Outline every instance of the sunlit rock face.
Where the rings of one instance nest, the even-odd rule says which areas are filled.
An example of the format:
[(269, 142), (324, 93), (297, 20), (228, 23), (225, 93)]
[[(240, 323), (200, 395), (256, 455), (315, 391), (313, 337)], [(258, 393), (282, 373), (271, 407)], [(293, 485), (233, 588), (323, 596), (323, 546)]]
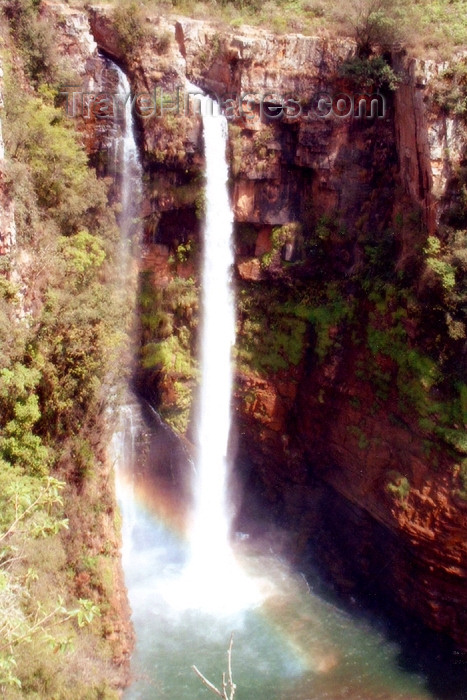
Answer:
[[(404, 75), (396, 95), (386, 94), (384, 115), (375, 119), (330, 117), (273, 119), (261, 114), (261, 98), (274, 107), (276, 98), (293, 92), (302, 106), (309, 106), (317, 89), (324, 86), (332, 97), (351, 90), (338, 75), (338, 65), (352, 53), (352, 43), (295, 36), (276, 37), (262, 30), (220, 31), (201, 21), (160, 19), (157, 27), (172, 37), (164, 56), (149, 47), (130, 57), (121, 55), (107, 14), (94, 8), (90, 15), (94, 36), (100, 47), (127, 65), (133, 89), (150, 91), (155, 82), (170, 92), (188, 78), (225, 99), (251, 92), (250, 117), (234, 120), (230, 130), (231, 197), (235, 215), (236, 276), (245, 298), (260, 297), (261, 285), (291, 295), (299, 285), (305, 286), (315, 273), (313, 259), (294, 267), (302, 258), (300, 235), (289, 237), (279, 251), (273, 251), (274, 228), (299, 222), (312, 231), (323, 218), (338, 215), (341, 226), (329, 229), (324, 253), (331, 272), (345, 282), (349, 299), (355, 291), (351, 279), (362, 267), (365, 235), (370, 231), (380, 237), (404, 215), (418, 216), (423, 225), (402, 227), (391, 261), (402, 274), (419, 275), (421, 250), (455, 197), (451, 174), (461, 162), (465, 144), (459, 123), (430, 108), (430, 82), (439, 67), (394, 56), (393, 66)], [(365, 321), (373, 310), (370, 300), (359, 299), (358, 317), (363, 321), (357, 333), (336, 322), (328, 327), (331, 349), (321, 362), (314, 352), (317, 340), (309, 324), (303, 338), (303, 351), (298, 360), (256, 371), (246, 362), (237, 362), (234, 404), (236, 420), (235, 439), (244, 482), (262, 498), (265, 507), (297, 534), (297, 550), (303, 551), (321, 525), (311, 516), (318, 499), (317, 484), (324, 481), (356, 511), (362, 512), (361, 541), (367, 544), (349, 553), (344, 546), (334, 548), (334, 564), (325, 563), (338, 580), (347, 558), (378, 581), (378, 587), (400, 607), (412, 612), (434, 629), (446, 632), (467, 648), (466, 509), (456, 495), (456, 458), (442, 447), (435, 470), (416, 416), (401, 414), (396, 393), (384, 411), (373, 412), (376, 390), (358, 376), (371, 359), (365, 344)], [(145, 238), (142, 266), (150, 275), (154, 288), (166, 288), (175, 277), (196, 277), (198, 261), (174, 258), (174, 252), (189, 239), (199, 242), (198, 194), (201, 189), (202, 155), (200, 119), (186, 114), (175, 123), (162, 119), (139, 119), (147, 180), (143, 208)], [(142, 374), (142, 382), (162, 404), (173, 401), (177, 377), (162, 377), (153, 371)], [(384, 532), (400, 544), (389, 571), (379, 577), (378, 551), (385, 547)], [(410, 485), (409, 498), (398, 501), (388, 493), (388, 482), (392, 473), (404, 473)], [(409, 340), (419, 339), (420, 329), (408, 318), (404, 326)], [(395, 371), (391, 362), (381, 354), (375, 358), (382, 374)], [(342, 509), (342, 532), (353, 525)], [(351, 589), (355, 571), (342, 584)], [(324, 545), (319, 556), (326, 561)]]

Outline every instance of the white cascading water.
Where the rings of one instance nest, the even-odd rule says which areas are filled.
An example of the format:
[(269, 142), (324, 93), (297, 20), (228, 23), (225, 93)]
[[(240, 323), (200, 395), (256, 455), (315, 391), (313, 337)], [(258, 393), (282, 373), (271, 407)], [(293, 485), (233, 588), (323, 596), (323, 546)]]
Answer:
[[(131, 269), (132, 262), (130, 252), (131, 240), (139, 238), (139, 232), (135, 224), (137, 220), (143, 171), (134, 133), (134, 120), (132, 108), (131, 90), (127, 75), (112, 61), (111, 70), (116, 72), (118, 78), (116, 99), (114, 99), (114, 124), (121, 134), (114, 143), (116, 170), (120, 177), (120, 188), (121, 208), (119, 223), (121, 237), (120, 252), (120, 264), (121, 290), (124, 295), (128, 294), (130, 288), (134, 287), (135, 281)], [(125, 572), (131, 560), (132, 537), (136, 519), (136, 504), (133, 483), (133, 472), (135, 457), (135, 439), (140, 421), (139, 410), (134, 399), (129, 398), (127, 404), (121, 406), (119, 412), (119, 423), (113, 435), (110, 447), (111, 456), (115, 464), (116, 494), (122, 514), (122, 564)]]
[(118, 83), (115, 115), (119, 120), (123, 116), (122, 136), (118, 144), (121, 148), (121, 153), (117, 154), (120, 162), (121, 190), (121, 206), (120, 225), (122, 244), (128, 245), (134, 222), (138, 214), (138, 202), (140, 197), (142, 177), (143, 172), (138, 149), (134, 133), (134, 119), (132, 107), (132, 100), (130, 84), (126, 75), (119, 67), (115, 66), (118, 76)]
[[(256, 600), (256, 594), (236, 564), (229, 542), (231, 511), (227, 499), (229, 465), (228, 448), (231, 419), (232, 369), (232, 350), (235, 340), (235, 309), (232, 285), (233, 252), (232, 245), (233, 216), (227, 188), (228, 168), (226, 157), (227, 125), (225, 117), (220, 114), (217, 104), (192, 85), (188, 91), (197, 93), (196, 98), (201, 104), (205, 148), (206, 176), (204, 243), (202, 275), (201, 380), (198, 414), (198, 450), (193, 488), (194, 508), (187, 535), (190, 547), (188, 564), (179, 580), (169, 582), (164, 594), (175, 608), (200, 608), (226, 612), (240, 609)], [(119, 146), (120, 150), (121, 199), (122, 271), (128, 273), (129, 256), (128, 251), (133, 221), (137, 212), (135, 204), (141, 186), (142, 170), (135, 138), (129, 85), (126, 75), (117, 66), (120, 115), (124, 103), (124, 124)], [(136, 407), (130, 404), (121, 408), (121, 426), (114, 436), (113, 449), (119, 455), (116, 459), (116, 487), (123, 518), (123, 564), (130, 561), (135, 517), (135, 498), (132, 487), (131, 467), (135, 457), (129, 451), (129, 429)]]
[(115, 489), (117, 498), (122, 516), (122, 541), (121, 550), (122, 566), (125, 573), (131, 568), (132, 557), (132, 548), (133, 534), (137, 519), (136, 502), (131, 472), (135, 462), (135, 438), (138, 427), (137, 422), (139, 418), (136, 406), (130, 403), (120, 407), (119, 418), (119, 424), (112, 436), (110, 447), (110, 455), (114, 465), (115, 473)]
[(232, 280), (234, 258), (232, 241), (233, 227), (233, 216), (228, 193), (228, 167), (226, 153), (228, 131), (226, 118), (221, 114), (217, 103), (200, 92), (198, 88), (188, 83), (186, 90), (198, 100), (202, 117), (205, 151), (205, 216), (202, 271), (201, 378), (200, 395), (198, 411), (198, 438), (194, 490), (194, 507), (188, 535), (191, 547), (191, 557), (185, 576), (187, 597), (184, 605), (223, 610), (240, 608), (257, 598), (250, 583), (237, 566), (230, 545), (231, 505), (228, 501), (229, 459), (229, 439), (231, 424), (231, 405), (233, 380), (232, 351), (235, 341), (235, 305)]
[(232, 237), (233, 219), (227, 187), (228, 169), (226, 158), (227, 123), (225, 117), (215, 112), (209, 114), (212, 99), (202, 96), (205, 155), (205, 175), (206, 179), (205, 198), (206, 213), (204, 233), (202, 281), (201, 373), (198, 438), (198, 451), (195, 488), (195, 507), (190, 536), (192, 547), (193, 559), (199, 566), (209, 568), (209, 562), (230, 550), (229, 543), (230, 518), (227, 501), (228, 457), (228, 448), (231, 420), (232, 370), (232, 350), (235, 340), (235, 316), (234, 299), (231, 281), (233, 262)]

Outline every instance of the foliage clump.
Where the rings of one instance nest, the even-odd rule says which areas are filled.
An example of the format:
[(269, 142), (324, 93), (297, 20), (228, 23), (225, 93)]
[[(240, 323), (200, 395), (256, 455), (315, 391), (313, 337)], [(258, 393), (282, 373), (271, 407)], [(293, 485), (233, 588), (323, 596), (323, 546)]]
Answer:
[(240, 367), (250, 368), (261, 375), (288, 369), (299, 364), (303, 357), (306, 346), (306, 324), (293, 301), (287, 300), (287, 296), (281, 288), (276, 289), (265, 283), (250, 288), (246, 287), (240, 289), (238, 295), (238, 340), (237, 357)]
[(441, 72), (438, 79), (433, 82), (435, 86), (433, 96), (434, 101), (444, 113), (460, 117), (464, 120), (467, 119), (467, 60), (463, 59), (452, 64)]
[(408, 478), (397, 472), (390, 472), (388, 475), (388, 481), (386, 486), (387, 492), (393, 496), (400, 505), (401, 507), (406, 508), (408, 499), (410, 494), (410, 483)]
[(52, 29), (49, 22), (40, 15), (41, 0), (5, 0), (3, 11), (9, 22), (22, 55), (27, 75), (34, 85), (38, 86), (42, 83), (55, 83), (59, 76), (59, 62)]
[(0, 504), (1, 508), (0, 527), (0, 689), (6, 694), (10, 688), (22, 689), (23, 685), (17, 670), (19, 657), (24, 649), (28, 649), (33, 642), (56, 651), (65, 650), (72, 641), (72, 627), (67, 630), (69, 636), (62, 636), (61, 627), (74, 619), (79, 627), (92, 623), (95, 616), (100, 614), (98, 607), (89, 600), (81, 599), (74, 609), (67, 608), (61, 595), (55, 600), (38, 600), (34, 590), (41, 573), (33, 568), (21, 566), (26, 542), (40, 538), (48, 538), (56, 536), (62, 528), (68, 527), (68, 521), (60, 515), (64, 504), (61, 493), (66, 484), (52, 477), (46, 477), (40, 480), (26, 475), (19, 476), (7, 462), (0, 461)]
[(351, 0), (346, 7), (346, 18), (350, 32), (354, 36), (357, 46), (358, 56), (363, 57), (369, 57), (377, 47), (384, 50), (391, 49), (396, 41), (400, 38), (402, 14), (400, 4), (391, 0)]
[[(130, 54), (134, 52), (143, 45), (149, 35), (144, 14), (140, 3), (135, 0), (128, 0), (117, 5), (113, 10), (112, 16), (114, 28), (117, 34), (119, 47), (123, 54)], [(168, 45), (166, 40), (164, 40), (164, 45), (160, 47), (165, 51)]]
[[(142, 273), (140, 297), (142, 342), (141, 357), (141, 365), (150, 376), (154, 377), (160, 396), (161, 415), (177, 433), (186, 434), (190, 424), (193, 393), (197, 385), (198, 377), (198, 368), (196, 359), (199, 295), (199, 291), (193, 280), (176, 277), (164, 288), (155, 287), (149, 273)], [(184, 258), (186, 247), (179, 253)]]
[(261, 265), (263, 269), (267, 269), (280, 262), (282, 256), (282, 252), (285, 246), (289, 246), (292, 252), (296, 248), (301, 247), (302, 231), (302, 225), (298, 222), (292, 222), (281, 226), (277, 226), (272, 229), (271, 236), (271, 248), (269, 252), (263, 254), (261, 261)]
[(465, 501), (467, 501), (467, 459), (463, 459), (460, 464), (455, 465), (454, 471), (454, 475), (457, 479), (460, 486), (461, 487), (455, 490), (455, 494), (460, 498)]
[(339, 69), (340, 76), (349, 80), (361, 89), (375, 89), (386, 88), (392, 91), (396, 90), (401, 80), (394, 70), (382, 56), (364, 57), (356, 56), (342, 63)]
[(424, 251), (426, 258), (427, 266), (434, 272), (438, 279), (444, 292), (448, 293), (452, 291), (456, 284), (455, 269), (447, 260), (440, 259), (441, 243), (437, 237), (429, 236)]
[(35, 392), (41, 376), (37, 368), (29, 368), (17, 362), (10, 368), (5, 368), (0, 371), (0, 399), (3, 410), (4, 427), (0, 437), (0, 456), (8, 463), (15, 466), (23, 472), (41, 475), (48, 473), (49, 453), (40, 436), (34, 433), (34, 427), (40, 417), (39, 400)]

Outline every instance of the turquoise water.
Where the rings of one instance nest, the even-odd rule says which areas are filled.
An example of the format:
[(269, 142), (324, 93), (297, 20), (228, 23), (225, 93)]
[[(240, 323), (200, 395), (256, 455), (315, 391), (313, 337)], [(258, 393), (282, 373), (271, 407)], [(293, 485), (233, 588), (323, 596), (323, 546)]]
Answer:
[(147, 511), (138, 514), (134, 543), (127, 579), (137, 640), (132, 669), (136, 680), (124, 696), (126, 700), (142, 699), (201, 700), (210, 694), (190, 669), (193, 664), (197, 665), (205, 676), (219, 686), (222, 674), (226, 669), (226, 655), (230, 634), (234, 631), (233, 658), (233, 678), (238, 687), (235, 697), (239, 699), (298, 700), (351, 698), (366, 700), (406, 698), (411, 700), (434, 697), (424, 690), (424, 679), (400, 671), (397, 661), (399, 649), (367, 624), (352, 619), (349, 615), (310, 591), (304, 579), (273, 558), (243, 552), (243, 561), (252, 578), (265, 588), (264, 600), (249, 609), (224, 615), (196, 609), (184, 609), (182, 601), (172, 595), (183, 572), (184, 548), (177, 539)]
[[(187, 556), (187, 546), (182, 535), (179, 512), (184, 506), (179, 494), (176, 449), (166, 444), (167, 433), (135, 438), (134, 428), (121, 434), (118, 448), (121, 456), (117, 484), (123, 519), (123, 562), (137, 640), (132, 662), (133, 683), (124, 695), (124, 700), (199, 700), (216, 696), (201, 683), (191, 668), (194, 663), (211, 682), (220, 687), (223, 670), (227, 670), (227, 648), (233, 631), (233, 677), (237, 687), (235, 700), (337, 700), (426, 700), (433, 698), (423, 677), (402, 670), (399, 663), (400, 648), (367, 622), (353, 616), (316, 594), (301, 575), (270, 554), (257, 549), (246, 539), (236, 545), (236, 558), (255, 592), (251, 604), (226, 612), (216, 606), (191, 607), (185, 602), (191, 598), (190, 581), (183, 577)], [(230, 606), (238, 592), (237, 581), (230, 591), (227, 575), (226, 598)], [(190, 468), (188, 461), (181, 471)]]

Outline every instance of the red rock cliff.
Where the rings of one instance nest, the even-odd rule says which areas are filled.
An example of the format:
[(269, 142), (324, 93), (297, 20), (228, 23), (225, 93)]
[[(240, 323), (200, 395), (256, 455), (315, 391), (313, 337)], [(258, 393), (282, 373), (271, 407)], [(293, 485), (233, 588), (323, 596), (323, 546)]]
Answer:
[[(430, 379), (429, 359), (451, 353), (436, 323), (436, 284), (427, 272), (423, 249), (429, 235), (437, 235), (450, 204), (453, 169), (462, 161), (466, 138), (457, 121), (438, 112), (430, 101), (430, 85), (439, 68), (397, 54), (392, 62), (402, 81), (395, 94), (384, 90), (384, 114), (375, 117), (339, 116), (338, 94), (354, 95), (357, 88), (342, 78), (338, 68), (353, 52), (352, 43), (292, 35), (279, 37), (254, 29), (222, 33), (202, 21), (158, 20), (172, 36), (169, 53), (173, 63), (144, 49), (128, 63), (134, 86), (149, 85), (153, 79), (172, 87), (185, 76), (224, 99), (249, 94), (249, 112), (231, 122), (230, 135), (233, 204), (235, 212), (239, 311), (239, 346), (235, 404), (240, 462), (249, 473), (248, 482), (299, 537), (300, 548), (315, 535), (316, 484), (323, 480), (361, 515), (358, 543), (345, 534), (353, 519), (342, 520), (342, 542), (351, 542), (352, 552), (335, 546), (333, 554), (353, 561), (353, 574), (359, 568), (398, 605), (467, 648), (467, 509), (461, 483), (464, 427), (454, 414), (443, 423), (443, 406), (455, 406), (444, 384)], [(141, 120), (143, 144), (150, 181), (145, 205), (146, 255), (143, 267), (152, 271), (155, 285), (164, 288), (175, 273), (168, 260), (179, 244), (197, 236), (194, 197), (180, 201), (181, 188), (193, 181), (200, 168), (199, 124), (194, 119), (175, 122)], [(291, 95), (302, 110), (311, 110), (321, 90), (330, 95), (335, 114), (271, 119), (281, 98)], [(96, 9), (91, 17), (97, 42), (110, 53), (117, 53), (109, 21)], [(386, 535), (393, 542), (388, 560), (380, 558)], [(429, 418), (422, 405), (433, 407)]]

